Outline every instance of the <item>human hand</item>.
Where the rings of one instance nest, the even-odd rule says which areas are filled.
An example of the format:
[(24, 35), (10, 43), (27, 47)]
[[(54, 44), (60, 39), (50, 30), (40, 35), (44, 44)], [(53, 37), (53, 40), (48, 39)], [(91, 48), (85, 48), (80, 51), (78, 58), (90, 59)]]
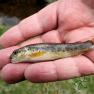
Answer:
[[(7, 82), (8, 83), (15, 83), (20, 81), (26, 79), (33, 82), (45, 82), (62, 80), (82, 76), (93, 74), (94, 74), (94, 63), (93, 65), (94, 59), (94, 51), (90, 52), (87, 53), (87, 54), (74, 57), (66, 58), (53, 61), (36, 63), (37, 64), (30, 64), (24, 63), (14, 64), (10, 63), (9, 57), (13, 51), (14, 50), (20, 47), (24, 46), (28, 44), (39, 43), (48, 43), (46, 42), (55, 43), (67, 43), (80, 41), (87, 40), (93, 37), (94, 37), (94, 8), (93, 6), (94, 0), (58, 0), (57, 2), (53, 3), (40, 11), (37, 13), (27, 18), (22, 21), (17, 25), (10, 29), (6, 32), (0, 37), (0, 44), (5, 48), (1, 50), (0, 51), (0, 58), (1, 78)], [(37, 37), (33, 38), (33, 37), (37, 35), (39, 35)], [(19, 45), (17, 44), (22, 43)]]

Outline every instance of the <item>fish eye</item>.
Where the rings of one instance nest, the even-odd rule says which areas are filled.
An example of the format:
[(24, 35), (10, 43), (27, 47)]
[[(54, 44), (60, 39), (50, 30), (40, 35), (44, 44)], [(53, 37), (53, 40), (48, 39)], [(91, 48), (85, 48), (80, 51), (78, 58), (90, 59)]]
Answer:
[(14, 53), (15, 56), (18, 52), (19, 51), (17, 51), (12, 52)]

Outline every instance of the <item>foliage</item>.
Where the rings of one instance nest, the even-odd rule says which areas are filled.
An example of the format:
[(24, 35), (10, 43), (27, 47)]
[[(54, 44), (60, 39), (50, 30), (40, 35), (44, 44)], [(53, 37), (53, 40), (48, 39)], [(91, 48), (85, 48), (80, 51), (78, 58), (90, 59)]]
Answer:
[(6, 82), (1, 81), (0, 84), (0, 94), (94, 94), (94, 83), (93, 85), (94, 81), (94, 77), (90, 76), (92, 77), (89, 77), (77, 78), (73, 80), (73, 79), (65, 81), (54, 82), (39, 84), (34, 84), (27, 81), (22, 82), (15, 84), (10, 85), (5, 83)]
[(4, 33), (2, 32), (5, 32), (8, 28), (8, 26), (0, 25), (0, 35)]

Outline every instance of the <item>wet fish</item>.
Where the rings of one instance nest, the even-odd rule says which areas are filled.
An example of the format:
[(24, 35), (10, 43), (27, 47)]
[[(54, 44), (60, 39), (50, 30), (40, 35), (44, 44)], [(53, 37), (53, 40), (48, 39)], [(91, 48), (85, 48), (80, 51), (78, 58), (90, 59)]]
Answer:
[(90, 41), (85, 41), (87, 42), (77, 43), (70, 43), (66, 44), (56, 43), (50, 43), (52, 44), (48, 43), (44, 43), (29, 45), (26, 46), (18, 49), (14, 51), (13, 52), (11, 56), (10, 57), (12, 63), (27, 62), (39, 62), (53, 60), (64, 58), (69, 57), (75, 56), (81, 54), (82, 54), (93, 49), (94, 49), (94, 46), (92, 42)]

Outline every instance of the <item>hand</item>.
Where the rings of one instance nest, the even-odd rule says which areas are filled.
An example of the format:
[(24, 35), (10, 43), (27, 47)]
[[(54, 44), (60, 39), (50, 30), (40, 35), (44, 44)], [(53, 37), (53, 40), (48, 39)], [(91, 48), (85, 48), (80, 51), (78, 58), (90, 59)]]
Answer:
[[(47, 62), (42, 62), (34, 64), (29, 64), (25, 63), (15, 64), (10, 63), (9, 56), (11, 55), (12, 51), (22, 46), (29, 44), (44, 42), (48, 42), (55, 43), (53, 42), (60, 43), (67, 42), (65, 43), (87, 40), (93, 37), (94, 35), (94, 10), (93, 3), (94, 5), (94, 0), (59, 0), (56, 2), (51, 4), (37, 13), (27, 18), (22, 21), (17, 25), (12, 28), (3, 34), (0, 38), (0, 44), (5, 48), (1, 50), (0, 51), (0, 62), (1, 74), (1, 78), (7, 82), (8, 83), (15, 83), (20, 81), (26, 79), (33, 82), (45, 82), (61, 80), (68, 79), (76, 77), (83, 76), (87, 75), (94, 74), (94, 63), (93, 65), (94, 59), (94, 51), (90, 52), (87, 53), (87, 54), (74, 57), (66, 58), (58, 60)], [(39, 36), (34, 38), (33, 37), (37, 35)], [(16, 45), (20, 43), (22, 44), (18, 45)]]

